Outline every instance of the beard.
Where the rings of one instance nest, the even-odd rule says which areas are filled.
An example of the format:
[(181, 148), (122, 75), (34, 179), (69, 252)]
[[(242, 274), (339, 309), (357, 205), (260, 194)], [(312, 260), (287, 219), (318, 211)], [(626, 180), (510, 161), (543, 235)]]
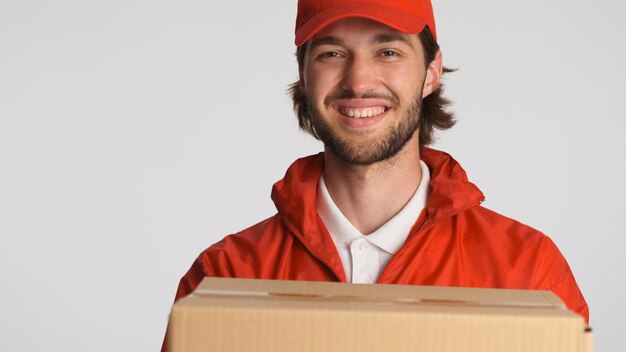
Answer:
[[(389, 159), (395, 156), (408, 142), (414, 135), (418, 128), (422, 104), (421, 90), (409, 105), (401, 112), (397, 121), (385, 131), (384, 136), (374, 141), (366, 140), (359, 142), (351, 142), (338, 136), (332, 129), (329, 123), (323, 119), (321, 113), (308, 101), (310, 120), (317, 136), (329, 150), (341, 160), (350, 164), (369, 165)], [(340, 99), (355, 98), (354, 94), (344, 94), (339, 96), (332, 96), (325, 99), (324, 104), (327, 110), (333, 100)], [(361, 98), (380, 98), (390, 100), (394, 108), (398, 106), (398, 99), (394, 96), (369, 95)], [(365, 140), (367, 132), (361, 132)]]

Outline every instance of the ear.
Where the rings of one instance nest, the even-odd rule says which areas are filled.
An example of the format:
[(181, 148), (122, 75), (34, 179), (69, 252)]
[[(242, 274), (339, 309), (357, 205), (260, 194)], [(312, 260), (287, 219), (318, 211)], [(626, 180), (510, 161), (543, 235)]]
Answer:
[(441, 51), (438, 51), (435, 56), (434, 60), (427, 67), (425, 80), (422, 93), (422, 98), (426, 97), (438, 89), (440, 82), (443, 67), (442, 60), (442, 55)]

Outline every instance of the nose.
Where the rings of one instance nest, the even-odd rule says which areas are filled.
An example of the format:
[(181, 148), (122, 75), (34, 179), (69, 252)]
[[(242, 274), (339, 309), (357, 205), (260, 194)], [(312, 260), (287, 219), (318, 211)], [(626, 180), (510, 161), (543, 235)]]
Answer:
[(363, 96), (364, 94), (375, 90), (379, 82), (378, 76), (376, 72), (375, 63), (371, 59), (364, 55), (353, 55), (346, 62), (341, 84), (343, 89), (351, 91), (357, 96)]

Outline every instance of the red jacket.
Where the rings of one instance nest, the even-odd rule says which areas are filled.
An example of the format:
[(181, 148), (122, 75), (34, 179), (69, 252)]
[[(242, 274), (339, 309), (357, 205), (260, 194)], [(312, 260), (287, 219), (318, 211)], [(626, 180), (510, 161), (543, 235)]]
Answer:
[[(588, 307), (564, 258), (550, 238), (527, 226), (482, 207), (483, 195), (475, 185), (469, 182), (464, 170), (451, 156), (442, 152), (424, 148), (420, 155), (431, 171), (431, 195), (425, 208), (412, 228), (405, 243), (389, 262), (379, 278), (380, 283), (520, 289), (551, 290), (561, 298), (569, 308), (588, 319)], [(180, 282), (175, 299), (180, 299), (194, 290), (204, 276), (321, 281), (347, 281), (334, 243), (317, 212), (316, 189), (324, 161), (322, 154), (301, 158), (291, 165), (283, 179), (275, 184), (272, 191), (272, 198), (278, 210), (277, 214), (239, 233), (227, 237), (202, 252)]]

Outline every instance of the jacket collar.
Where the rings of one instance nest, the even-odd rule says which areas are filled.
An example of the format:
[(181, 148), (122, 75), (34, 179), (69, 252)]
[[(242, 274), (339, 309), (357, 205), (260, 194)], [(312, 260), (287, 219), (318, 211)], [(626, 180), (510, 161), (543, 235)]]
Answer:
[(477, 186), (470, 182), (465, 171), (457, 161), (451, 156), (444, 152), (427, 148), (423, 148), (420, 153), (420, 157), (428, 166), (431, 172), (431, 194), (426, 207), (427, 212), (425, 226), (432, 224), (439, 220), (456, 214), (461, 211), (479, 204), (484, 201), (484, 196)]
[[(283, 179), (274, 184), (272, 191), (272, 197), (281, 219), (303, 242), (321, 260), (326, 261), (331, 268), (338, 268), (334, 273), (341, 279), (344, 275), (343, 270), (333, 242), (317, 212), (317, 186), (324, 164), (323, 152), (296, 160), (288, 169)], [(484, 200), (483, 194), (473, 183), (469, 182), (465, 172), (458, 162), (446, 153), (424, 147), (420, 152), (421, 159), (428, 165), (431, 175), (430, 183), (431, 189), (431, 194), (426, 207), (426, 217), (422, 227), (430, 227), (439, 220), (453, 215), (470, 207), (475, 206)]]

